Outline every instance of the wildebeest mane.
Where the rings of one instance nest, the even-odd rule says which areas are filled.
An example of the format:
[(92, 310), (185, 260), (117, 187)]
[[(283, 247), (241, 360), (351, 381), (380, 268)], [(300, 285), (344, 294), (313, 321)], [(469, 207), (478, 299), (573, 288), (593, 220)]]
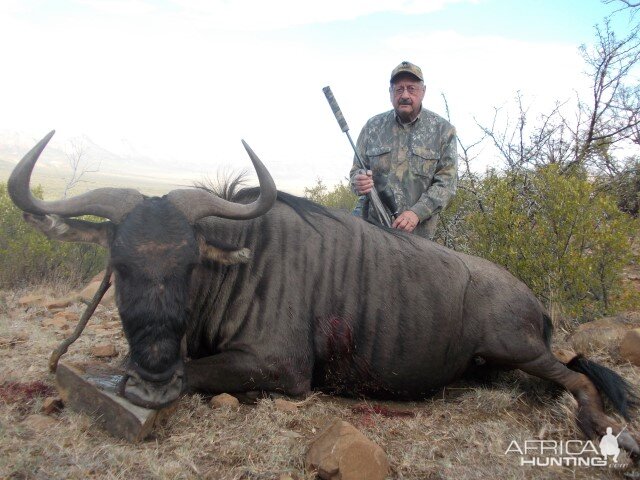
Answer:
[[(248, 172), (244, 171), (232, 176), (218, 176), (216, 184), (208, 179), (204, 182), (198, 182), (193, 185), (228, 201), (246, 204), (251, 202), (257, 198), (260, 191), (259, 187), (245, 187)], [(276, 199), (288, 206), (304, 221), (318, 233), (322, 233), (317, 229), (312, 217), (317, 215), (332, 219), (342, 225), (346, 224), (345, 219), (337, 216), (326, 207), (306, 198), (294, 195), (278, 190)], [(393, 235), (407, 240), (411, 242), (412, 236), (400, 230), (389, 228), (374, 222), (370, 222)]]
[[(208, 179), (203, 182), (198, 182), (193, 186), (204, 190), (225, 200), (237, 203), (247, 204), (254, 200), (258, 197), (260, 191), (259, 187), (245, 187), (248, 172), (244, 171), (232, 176), (219, 174), (215, 183)], [(310, 217), (314, 215), (320, 215), (331, 219), (343, 225), (344, 221), (335, 215), (325, 207), (308, 199), (277, 190), (277, 200), (288, 206), (308, 224), (319, 233), (314, 223)]]
[[(293, 195), (282, 191), (277, 191), (277, 200), (288, 206), (318, 233), (323, 234), (317, 229), (312, 217), (317, 215), (332, 219), (342, 225), (347, 225), (346, 219), (335, 215), (330, 209), (306, 198)], [(256, 198), (259, 193), (259, 187), (252, 187), (243, 189), (233, 196), (231, 200), (240, 203), (248, 203)], [(412, 235), (400, 230), (389, 228), (379, 224), (375, 225), (390, 234), (409, 241), (413, 239)]]
[(217, 172), (215, 183), (211, 178), (206, 178), (201, 182), (195, 182), (193, 187), (204, 190), (212, 194), (225, 200), (232, 201), (239, 190), (244, 189), (247, 182), (248, 173), (245, 169), (237, 173), (231, 174), (228, 172)]
[[(277, 195), (277, 200), (290, 207), (302, 220), (313, 228), (316, 232), (321, 233), (317, 228), (312, 218), (315, 215), (326, 217), (344, 225), (344, 220), (335, 215), (326, 207), (303, 197), (300, 197), (284, 192), (278, 190)], [(256, 198), (260, 192), (258, 187), (243, 188), (234, 196), (232, 200), (239, 203), (248, 203)]]

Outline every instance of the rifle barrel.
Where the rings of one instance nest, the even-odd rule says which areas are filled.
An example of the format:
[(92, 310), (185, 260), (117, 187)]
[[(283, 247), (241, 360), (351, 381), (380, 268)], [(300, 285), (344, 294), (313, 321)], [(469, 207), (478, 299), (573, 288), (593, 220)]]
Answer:
[[(350, 135), (348, 125), (334, 96), (329, 86), (327, 86), (322, 89), (338, 123), (341, 129), (346, 135), (351, 145), (358, 163), (363, 170), (368, 170), (361, 157)], [(391, 218), (385, 208), (375, 187), (367, 194), (381, 223), (388, 227), (391, 227)]]

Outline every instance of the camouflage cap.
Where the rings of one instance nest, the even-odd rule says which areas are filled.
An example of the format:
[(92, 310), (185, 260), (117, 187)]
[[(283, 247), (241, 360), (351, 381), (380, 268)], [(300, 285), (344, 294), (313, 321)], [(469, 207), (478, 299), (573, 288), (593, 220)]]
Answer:
[(403, 61), (396, 67), (394, 69), (391, 74), (390, 82), (393, 83), (395, 77), (402, 73), (408, 73), (413, 75), (419, 79), (420, 81), (424, 81), (423, 75), (421, 69), (417, 66), (407, 61)]

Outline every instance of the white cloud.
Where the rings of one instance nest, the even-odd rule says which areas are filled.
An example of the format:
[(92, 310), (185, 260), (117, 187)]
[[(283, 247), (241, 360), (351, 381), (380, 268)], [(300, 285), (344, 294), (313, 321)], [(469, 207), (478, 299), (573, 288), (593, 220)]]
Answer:
[[(567, 97), (579, 82), (582, 65), (575, 45), (525, 42), (499, 37), (480, 37), (439, 30), (418, 35), (398, 35), (367, 49), (324, 50), (321, 45), (272, 37), (195, 28), (171, 15), (134, 15), (120, 2), (110, 2), (110, 10), (137, 20), (129, 22), (103, 15), (89, 18), (69, 14), (41, 24), (0, 14), (0, 43), (16, 46), (3, 51), (4, 73), (0, 78), (1, 129), (23, 130), (39, 138), (54, 127), (62, 138), (86, 134), (97, 143), (113, 150), (132, 148), (162, 161), (186, 163), (199, 173), (214, 173), (216, 166), (251, 167), (239, 140), (244, 137), (272, 170), (279, 187), (299, 193), (321, 176), (330, 186), (348, 174), (352, 155), (350, 146), (338, 128), (320, 88), (331, 85), (355, 136), (368, 117), (390, 108), (387, 91), (389, 72), (400, 60), (410, 60), (422, 66), (428, 85), (427, 108), (443, 113), (440, 91), (447, 94), (454, 122), (464, 140), (477, 138), (473, 115), (482, 119), (520, 90), (541, 106)], [(277, 25), (276, 11), (291, 6), (295, 22), (312, 21), (316, 13), (304, 13), (298, 2), (242, 2), (254, 20), (264, 14), (266, 23)], [(443, 7), (444, 2), (359, 2), (344, 2), (346, 11), (363, 13), (385, 8), (405, 11)], [(210, 19), (222, 2), (184, 2), (179, 5), (192, 12), (205, 8)], [(326, 20), (344, 14), (335, 2), (326, 6)], [(147, 3), (138, 0), (132, 8), (145, 10)], [(234, 19), (228, 11), (222, 19)]]
[(76, 0), (76, 3), (83, 6), (88, 7), (101, 14), (118, 15), (146, 15), (159, 11), (159, 6), (155, 3), (143, 0)]
[[(470, 143), (480, 136), (473, 117), (485, 125), (490, 125), (495, 108), (504, 107), (506, 116), (517, 92), (521, 91), (532, 122), (539, 113), (549, 112), (557, 102), (575, 98), (576, 91), (583, 95), (588, 94), (587, 79), (583, 72), (585, 67), (576, 44), (545, 42), (529, 42), (497, 36), (468, 36), (452, 31), (441, 31), (415, 35), (399, 35), (388, 40), (388, 53), (392, 56), (406, 51), (409, 45), (412, 60), (422, 66), (428, 91), (426, 100), (430, 108), (442, 113), (444, 109), (441, 93), (446, 94), (453, 120), (462, 139)], [(491, 159), (485, 158), (485, 163)]]
[(167, 15), (178, 17), (192, 25), (226, 31), (265, 31), (303, 25), (315, 24), (343, 20), (349, 20), (376, 13), (423, 14), (441, 10), (452, 3), (477, 3), (478, 0), (351, 0), (347, 2), (340, 0), (325, 0), (321, 2), (304, 2), (297, 0), (172, 0), (161, 9), (154, 2), (141, 0), (131, 2), (122, 0), (77, 0), (84, 5), (91, 6), (99, 12), (121, 14), (135, 14), (161, 10)]

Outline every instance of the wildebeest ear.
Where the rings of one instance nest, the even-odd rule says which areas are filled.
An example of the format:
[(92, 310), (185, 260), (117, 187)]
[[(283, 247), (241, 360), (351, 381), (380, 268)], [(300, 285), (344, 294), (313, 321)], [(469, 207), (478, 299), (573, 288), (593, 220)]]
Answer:
[(222, 243), (224, 242), (217, 241), (205, 240), (203, 236), (200, 236), (199, 241), (201, 258), (225, 265), (230, 265), (242, 263), (247, 263), (251, 258), (251, 251), (247, 248), (239, 248)]
[(62, 241), (73, 242), (93, 243), (108, 248), (109, 244), (109, 237), (112, 226), (112, 222), (106, 222), (96, 223), (87, 221), (72, 219), (66, 219), (54, 214), (40, 215), (24, 213), (23, 217), (26, 221), (46, 235), (48, 238)]

